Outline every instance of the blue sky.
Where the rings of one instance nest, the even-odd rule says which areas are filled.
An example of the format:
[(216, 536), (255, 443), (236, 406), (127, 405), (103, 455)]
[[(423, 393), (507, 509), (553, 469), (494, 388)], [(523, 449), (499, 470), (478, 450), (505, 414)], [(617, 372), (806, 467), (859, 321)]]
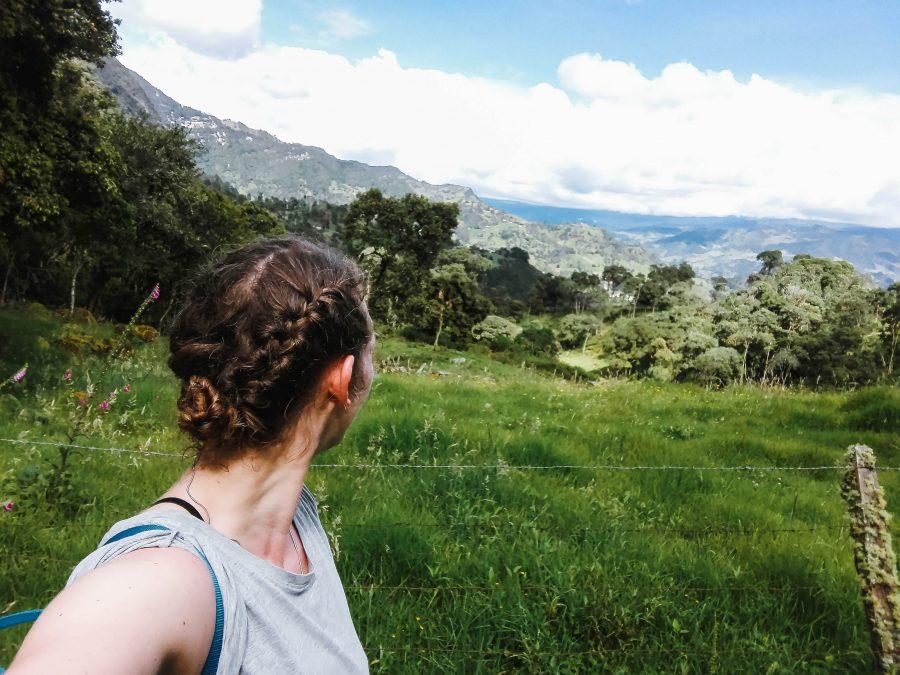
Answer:
[[(352, 58), (366, 57), (382, 46), (396, 53), (402, 63), (411, 66), (513, 79), (528, 84), (552, 80), (560, 60), (577, 52), (600, 52), (604, 57), (632, 62), (647, 75), (657, 74), (669, 63), (687, 60), (702, 70), (730, 70), (743, 80), (754, 73), (802, 87), (855, 86), (900, 93), (900, 3), (896, 0), (811, 0), (738, 2), (733, 0), (554, 0), (513, 2), (508, 0), (435, 2), (384, 0), (377, 3), (345, 2), (338, 7), (365, 22), (368, 30), (357, 36), (330, 44), (333, 50)], [(293, 0), (269, 0), (263, 5), (262, 37), (280, 44), (313, 45), (323, 4)]]
[(481, 195), (555, 205), (663, 215), (734, 215), (815, 218), (900, 228), (900, 1), (833, 0), (774, 2), (624, 0), (517, 2), (454, 2), (262, 0), (126, 0), (110, 7), (121, 20), (122, 61), (181, 103), (270, 132), (283, 140), (321, 147), (340, 158), (393, 165), (421, 181), (467, 185)]

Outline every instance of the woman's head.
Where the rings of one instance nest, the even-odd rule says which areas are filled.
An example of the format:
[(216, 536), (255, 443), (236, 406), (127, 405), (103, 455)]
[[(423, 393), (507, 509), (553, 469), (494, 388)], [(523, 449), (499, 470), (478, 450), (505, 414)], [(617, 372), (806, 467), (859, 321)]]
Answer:
[(316, 398), (327, 386), (348, 384), (351, 399), (336, 406), (328, 433), (336, 443), (359, 408), (371, 384), (372, 325), (365, 303), (365, 282), (357, 266), (338, 252), (298, 237), (289, 236), (252, 243), (236, 250), (198, 276), (171, 330), (169, 367), (182, 381), (179, 426), (194, 439), (200, 463), (223, 463), (268, 443), (281, 440), (307, 406), (321, 404)]

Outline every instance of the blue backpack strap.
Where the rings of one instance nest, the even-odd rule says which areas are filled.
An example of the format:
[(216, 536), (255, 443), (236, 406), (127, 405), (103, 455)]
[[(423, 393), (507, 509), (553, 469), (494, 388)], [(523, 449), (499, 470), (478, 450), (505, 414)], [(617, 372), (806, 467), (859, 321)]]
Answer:
[[(211, 646), (202, 670), (202, 675), (215, 675), (218, 668), (223, 642), (224, 632), (224, 605), (220, 586), (216, 575), (206, 556), (199, 549), (195, 549), (198, 555), (204, 562), (210, 574), (214, 588), (216, 613), (214, 631)], [(35, 621), (42, 612), (39, 608), (0, 616), (0, 630)], [(128, 528), (114, 535), (100, 545), (106, 545), (146, 531), (169, 531), (167, 527), (156, 524), (146, 524)], [(5, 674), (5, 669), (0, 665), (0, 675)]]
[(40, 615), (43, 610), (37, 609), (36, 609), (17, 612), (12, 614), (0, 616), (0, 630), (12, 627), (18, 625), (35, 621)]
[[(43, 610), (37, 609), (18, 612), (11, 614), (0, 616), (0, 630), (35, 621), (40, 615)], [(6, 672), (4, 667), (0, 665), (0, 675), (2, 675)]]
[(147, 531), (157, 530), (164, 531), (169, 531), (169, 528), (156, 524), (145, 524), (128, 528), (114, 535), (100, 545), (103, 546), (114, 543), (134, 535)]
[[(196, 552), (205, 564), (210, 574), (213, 583), (216, 609), (214, 631), (211, 646), (202, 670), (202, 675), (214, 675), (217, 670), (223, 644), (224, 632), (224, 605), (220, 585), (216, 575), (209, 561), (200, 549), (195, 548)], [(113, 543), (142, 532), (155, 530), (168, 531), (167, 527), (157, 524), (144, 524), (125, 529), (108, 539), (103, 545)]]
[(214, 588), (216, 610), (214, 632), (209, 652), (202, 671), (202, 675), (214, 675), (217, 671), (223, 644), (224, 630), (224, 605), (220, 586), (216, 575), (211, 565), (205, 555), (198, 550), (210, 573)]

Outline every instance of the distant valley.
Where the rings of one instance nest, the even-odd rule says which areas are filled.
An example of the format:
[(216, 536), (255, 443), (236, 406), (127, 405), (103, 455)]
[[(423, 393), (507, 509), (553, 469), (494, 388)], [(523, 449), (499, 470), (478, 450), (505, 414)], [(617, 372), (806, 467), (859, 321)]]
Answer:
[(608, 211), (554, 207), (500, 199), (484, 199), (490, 205), (526, 219), (551, 225), (563, 222), (579, 222), (603, 228), (625, 241), (641, 245), (664, 262), (688, 261), (699, 274), (708, 277), (720, 275), (738, 282), (760, 267), (754, 256), (762, 250), (779, 249), (789, 256), (799, 253), (806, 253), (820, 257), (845, 259), (882, 286), (900, 280), (900, 228), (877, 228), (851, 224), (795, 219), (728, 217), (686, 217), (631, 214)]

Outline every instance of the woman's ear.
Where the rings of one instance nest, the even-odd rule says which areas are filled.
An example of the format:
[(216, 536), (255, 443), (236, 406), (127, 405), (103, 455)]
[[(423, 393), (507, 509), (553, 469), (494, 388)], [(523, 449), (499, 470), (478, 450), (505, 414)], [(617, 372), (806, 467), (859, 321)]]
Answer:
[(338, 405), (345, 408), (349, 406), (350, 402), (350, 393), (355, 361), (354, 355), (347, 355), (339, 359), (328, 369), (326, 382), (327, 393), (336, 401)]

